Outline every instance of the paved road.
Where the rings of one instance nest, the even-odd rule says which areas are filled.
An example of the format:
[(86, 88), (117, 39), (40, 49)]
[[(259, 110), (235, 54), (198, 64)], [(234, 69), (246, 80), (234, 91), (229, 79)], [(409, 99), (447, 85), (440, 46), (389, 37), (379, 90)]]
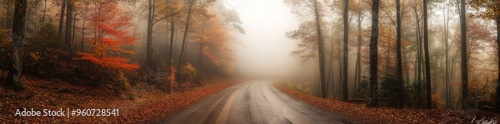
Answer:
[(289, 124), (293, 123), (302, 124), (319, 124), (332, 123), (336, 124), (341, 123), (351, 123), (343, 118), (320, 110), (316, 108), (293, 99), (274, 88), (270, 81), (247, 81), (224, 90), (211, 96), (200, 102), (193, 104), (191, 107), (167, 120), (163, 121), (163, 123), (176, 124), (210, 124), (214, 123), (218, 124), (222, 123), (235, 124), (245, 124), (249, 123), (256, 124)]

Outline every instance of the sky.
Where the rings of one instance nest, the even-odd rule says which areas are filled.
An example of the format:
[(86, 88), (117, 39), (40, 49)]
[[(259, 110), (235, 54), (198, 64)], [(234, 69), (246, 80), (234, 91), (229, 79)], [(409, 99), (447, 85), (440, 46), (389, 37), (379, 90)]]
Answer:
[(286, 32), (298, 29), (299, 22), (298, 17), (291, 13), (291, 9), (284, 4), (282, 0), (223, 0), (226, 7), (234, 9), (239, 13), (246, 33), (245, 35), (239, 35), (234, 39), (240, 42), (234, 49), (237, 55), (236, 69), (243, 75), (258, 77), (265, 76), (283, 76), (295, 71), (298, 67), (299, 63), (298, 58), (291, 55), (291, 52), (296, 48), (298, 41), (286, 38)]

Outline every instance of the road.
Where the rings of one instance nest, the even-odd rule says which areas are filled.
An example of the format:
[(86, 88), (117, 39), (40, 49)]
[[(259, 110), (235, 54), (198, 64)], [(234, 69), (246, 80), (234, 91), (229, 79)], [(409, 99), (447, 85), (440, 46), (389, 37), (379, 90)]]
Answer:
[(162, 123), (175, 124), (213, 124), (211, 123), (219, 124), (223, 123), (234, 124), (289, 124), (293, 123), (302, 124), (319, 124), (332, 123), (336, 124), (343, 123), (352, 123), (341, 117), (325, 112), (314, 107), (293, 99), (273, 87), (271, 81), (247, 81), (231, 87), (213, 95), (200, 102), (194, 104), (186, 110), (162, 122)]

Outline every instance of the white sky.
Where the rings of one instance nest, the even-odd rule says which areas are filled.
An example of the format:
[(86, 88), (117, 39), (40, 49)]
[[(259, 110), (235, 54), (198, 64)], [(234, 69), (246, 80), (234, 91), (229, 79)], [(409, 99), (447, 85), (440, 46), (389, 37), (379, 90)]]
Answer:
[(239, 12), (246, 34), (238, 36), (236, 39), (244, 44), (236, 46), (234, 50), (236, 51), (237, 57), (236, 69), (244, 75), (257, 76), (282, 76), (296, 71), (297, 67), (298, 58), (291, 55), (291, 53), (296, 47), (298, 42), (285, 37), (286, 32), (298, 29), (299, 22), (297, 17), (291, 13), (291, 9), (284, 4), (282, 0), (224, 0), (226, 7), (232, 8)]

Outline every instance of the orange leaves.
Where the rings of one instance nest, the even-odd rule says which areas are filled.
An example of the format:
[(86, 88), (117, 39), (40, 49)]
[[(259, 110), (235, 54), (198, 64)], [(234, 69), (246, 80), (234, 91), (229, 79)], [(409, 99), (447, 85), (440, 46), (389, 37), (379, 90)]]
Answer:
[(138, 69), (139, 69), (139, 65), (135, 63), (131, 64), (129, 64), (130, 59), (123, 57), (99, 57), (99, 58), (93, 55), (88, 53), (84, 53), (78, 52), (77, 54), (81, 55), (82, 57), (79, 59), (83, 60), (87, 60), (91, 62), (99, 65), (102, 67), (114, 70), (123, 70), (132, 71)]
[(147, 105), (143, 105), (139, 107), (134, 108), (127, 112), (128, 114), (123, 116), (123, 119), (129, 121), (129, 123), (138, 123), (140, 122), (145, 123), (149, 123), (161, 120), (172, 116), (175, 114), (184, 110), (194, 103), (201, 100), (206, 97), (218, 92), (232, 85), (232, 83), (223, 83), (219, 82), (218, 84), (215, 84), (192, 91), (176, 94), (170, 95), (166, 97), (162, 97), (158, 100), (149, 102)]
[(122, 69), (126, 70), (131, 71), (138, 69), (139, 69), (139, 65), (135, 63), (133, 64), (129, 64), (130, 59), (123, 57), (106, 57), (108, 58), (103, 58), (103, 62), (105, 67), (107, 67), (111, 69)]
[[(192, 104), (220, 91), (232, 85), (229, 81), (212, 80), (213, 84), (206, 85), (195, 90), (188, 91), (183, 93), (175, 93), (168, 95), (164, 92), (152, 87), (144, 87), (132, 89), (139, 96), (134, 100), (123, 99), (113, 95), (113, 91), (103, 87), (91, 87), (80, 85), (75, 85), (71, 83), (56, 79), (49, 80), (36, 78), (28, 76), (22, 76), (22, 81), (25, 85), (27, 90), (18, 92), (13, 91), (0, 88), (0, 111), (0, 122), (5, 123), (97, 123), (153, 123), (172, 116), (177, 113), (182, 111), (187, 108)], [(102, 109), (120, 109), (120, 117), (81, 117), (70, 116), (70, 118), (62, 117), (20, 117), (13, 114), (17, 108), (23, 108), (39, 110), (46, 109), (57, 110), (62, 108), (66, 111), (67, 108), (72, 109), (87, 109), (91, 108)]]
[(213, 54), (208, 48), (209, 47), (204, 47), (202, 50), (203, 55), (207, 57), (214, 65), (218, 65), (220, 64), (218, 60), (217, 59)]
[(170, 82), (170, 86), (168, 87), (173, 87), (172, 84), (173, 86), (176, 79), (175, 76), (176, 78), (175, 72), (176, 74), (176, 69), (172, 66), (168, 69), (170, 69), (170, 75), (167, 76), (167, 80)]
[[(483, 118), (483, 117), (488, 120), (500, 120), (500, 115), (495, 113), (477, 110), (436, 110), (416, 109), (412, 109), (376, 108), (367, 108), (365, 104), (360, 104), (350, 103), (334, 100), (329, 99), (325, 99), (305, 94), (292, 90), (281, 84), (274, 83), (274, 86), (282, 92), (289, 95), (293, 98), (297, 100), (303, 101), (314, 106), (326, 111), (345, 117), (349, 120), (356, 122), (360, 121), (362, 123), (374, 123), (393, 124), (391, 123), (399, 124), (442, 123), (470, 123), (473, 119), (473, 117), (476, 117), (476, 120)], [(438, 94), (433, 95), (433, 99), (440, 99)], [(437, 101), (439, 105), (443, 101), (438, 101)]]
[(108, 3), (99, 4), (101, 10), (95, 10), (92, 15), (92, 19), (96, 20), (90, 23), (94, 26), (96, 32), (102, 32), (101, 35), (97, 35), (93, 38), (86, 40), (93, 43), (92, 52), (81, 52), (76, 54), (82, 55), (81, 56), (80, 60), (86, 60), (101, 66), (101, 67), (113, 70), (123, 70), (132, 71), (138, 69), (139, 65), (135, 63), (131, 63), (129, 58), (124, 57), (122, 54), (134, 54), (135, 52), (131, 50), (125, 50), (121, 48), (124, 46), (133, 45), (136, 39), (131, 36), (128, 32), (127, 28), (132, 26), (132, 20), (131, 16), (126, 14), (123, 10), (121, 10), (116, 2), (106, 2)]

